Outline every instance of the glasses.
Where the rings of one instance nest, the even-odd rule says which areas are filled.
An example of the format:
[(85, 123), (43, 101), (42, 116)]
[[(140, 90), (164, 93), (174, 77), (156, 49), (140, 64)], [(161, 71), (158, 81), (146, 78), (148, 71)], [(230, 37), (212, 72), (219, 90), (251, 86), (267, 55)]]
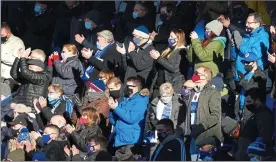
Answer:
[(247, 24), (260, 23), (258, 22), (250, 22), (246, 21), (246, 25)]
[(133, 87), (133, 88), (137, 86), (131, 85), (125, 85), (128, 87)]

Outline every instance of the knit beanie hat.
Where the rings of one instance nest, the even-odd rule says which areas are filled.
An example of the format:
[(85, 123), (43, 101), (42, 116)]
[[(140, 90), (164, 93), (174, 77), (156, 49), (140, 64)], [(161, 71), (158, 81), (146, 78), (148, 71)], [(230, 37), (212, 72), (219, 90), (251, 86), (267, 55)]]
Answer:
[(141, 26), (140, 26), (135, 29), (134, 30), (132, 34), (134, 34), (140, 36), (144, 38), (149, 38), (150, 34), (149, 36), (149, 30), (143, 25)]
[(37, 152), (33, 155), (32, 160), (32, 161), (36, 161), (34, 160), (41, 161), (47, 161), (46, 156), (44, 152)]
[(12, 160), (13, 161), (25, 161), (25, 154), (24, 150), (20, 149), (16, 149), (16, 150), (9, 153), (8, 155), (8, 159)]
[(206, 25), (205, 27), (210, 30), (215, 34), (218, 36), (220, 36), (221, 33), (223, 29), (223, 25), (220, 21), (216, 20), (214, 20), (212, 21), (207, 24)]
[(248, 146), (247, 151), (248, 154), (252, 154), (262, 156), (264, 156), (266, 152), (266, 145), (264, 143), (262, 138), (260, 137), (259, 137), (255, 140), (257, 141), (255, 141)]
[(225, 134), (229, 135), (237, 128), (238, 124), (239, 123), (235, 120), (227, 116), (223, 118), (221, 122), (222, 126), (222, 130)]
[(103, 81), (101, 80), (96, 80), (92, 82), (87, 82), (86, 85), (88, 88), (91, 88), (97, 92), (104, 92), (105, 90), (105, 85)]
[(87, 12), (85, 16), (85, 18), (87, 18), (94, 22), (97, 26), (98, 25), (100, 24), (100, 13), (98, 11), (94, 10)]

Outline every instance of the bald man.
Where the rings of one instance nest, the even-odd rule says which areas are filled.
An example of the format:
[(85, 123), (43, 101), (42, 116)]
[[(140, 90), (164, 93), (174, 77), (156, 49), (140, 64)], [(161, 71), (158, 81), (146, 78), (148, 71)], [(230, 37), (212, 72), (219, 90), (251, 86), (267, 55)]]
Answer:
[(58, 126), (59, 128), (63, 128), (66, 124), (66, 122), (65, 118), (61, 115), (54, 115), (50, 120), (50, 124), (52, 124)]

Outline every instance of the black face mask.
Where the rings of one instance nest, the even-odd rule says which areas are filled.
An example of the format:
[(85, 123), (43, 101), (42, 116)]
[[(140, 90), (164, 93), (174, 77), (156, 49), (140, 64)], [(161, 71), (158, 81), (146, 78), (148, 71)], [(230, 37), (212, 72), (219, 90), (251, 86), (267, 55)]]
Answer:
[(162, 142), (166, 139), (168, 135), (167, 132), (159, 132), (157, 133), (158, 139), (161, 143)]
[(110, 96), (115, 99), (121, 98), (120, 97), (120, 90), (112, 90), (114, 91), (110, 91)]
[(1, 37), (1, 44), (5, 43), (7, 40), (7, 36), (3, 37)]
[(245, 65), (245, 68), (244, 68), (246, 72), (251, 72), (253, 70), (253, 66), (251, 65)]
[(17, 137), (19, 132), (19, 128), (18, 130), (12, 129), (11, 128), (11, 132), (13, 137)]
[(133, 94), (133, 90), (129, 88), (125, 88), (124, 93), (125, 96), (128, 97), (132, 94)]
[(168, 16), (167, 14), (161, 14), (160, 17), (161, 21), (163, 21), (163, 22), (167, 20)]
[(247, 33), (251, 33), (254, 29), (250, 27), (246, 27), (246, 31)]

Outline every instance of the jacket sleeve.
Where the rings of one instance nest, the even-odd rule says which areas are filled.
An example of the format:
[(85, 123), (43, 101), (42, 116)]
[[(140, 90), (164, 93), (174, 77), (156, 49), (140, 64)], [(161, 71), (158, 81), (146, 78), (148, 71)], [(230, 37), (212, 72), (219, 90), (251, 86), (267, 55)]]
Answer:
[(221, 45), (221, 42), (219, 41), (213, 41), (208, 44), (205, 48), (203, 46), (202, 48), (201, 41), (199, 39), (195, 39), (193, 40), (192, 41), (192, 46), (195, 54), (200, 61), (213, 61), (214, 54), (215, 53), (213, 52), (218, 53), (219, 49)]
[(210, 115), (204, 117), (204, 118), (201, 123), (198, 123), (203, 125), (205, 130), (206, 130), (212, 127), (218, 123), (219, 121), (220, 123), (221, 109), (221, 96), (219, 92), (216, 92), (212, 94), (208, 104)]
[(175, 53), (175, 56), (169, 56), (174, 58), (173, 59), (171, 62), (169, 59), (167, 59), (160, 57), (157, 59), (157, 62), (161, 65), (168, 71), (171, 73), (176, 73), (180, 71), (180, 70), (179, 66), (181, 61), (181, 57), (179, 53)]
[(13, 79), (17, 81), (19, 81), (18, 78), (19, 80), (18, 76), (19, 64), (19, 58), (16, 58), (11, 69), (10, 74)]
[(133, 124), (138, 122), (140, 120), (145, 116), (145, 111), (149, 102), (149, 98), (147, 97), (142, 97), (142, 99), (138, 99), (132, 100), (131, 108), (127, 109), (122, 107), (126, 105), (124, 105), (121, 103), (115, 108), (114, 112), (120, 119), (129, 124)]
[(98, 71), (106, 70), (109, 68), (105, 67), (105, 66), (104, 62), (92, 56), (88, 61), (90, 65), (91, 64), (96, 68), (100, 70)]
[(61, 154), (63, 151), (62, 149), (62, 152), (59, 148), (55, 147), (52, 147), (48, 150), (50, 151), (46, 153), (47, 162), (48, 161), (59, 161), (60, 159)]
[(193, 49), (191, 45), (187, 51), (187, 60), (190, 62), (188, 63), (193, 63)]
[(273, 132), (273, 118), (270, 117), (272, 116), (264, 116), (264, 114), (259, 114), (261, 115), (256, 115), (256, 123), (259, 137), (262, 137), (265, 143), (266, 144), (267, 144), (271, 145)]
[(20, 61), (20, 68), (21, 72), (20, 73), (23, 78), (34, 84), (40, 84), (42, 85), (46, 83), (47, 81), (48, 83), (48, 79), (46, 74), (38, 72), (35, 72), (28, 69), (28, 64), (27, 66), (26, 60), (25, 58), (21, 58)]
[[(137, 52), (139, 53), (134, 52), (130, 52), (128, 56), (129, 56), (130, 60), (132, 61), (134, 65), (137, 70), (141, 71), (153, 65), (153, 60), (150, 55), (151, 54), (147, 54), (143, 55), (144, 54)], [(142, 51), (145, 52), (147, 51)]]
[(109, 121), (114, 127), (116, 123), (116, 117), (112, 111), (110, 111), (109, 114)]
[(23, 48), (21, 49), (25, 50), (25, 48), (24, 44), (22, 40), (18, 39), (19, 40), (15, 40), (17, 41), (13, 43), (13, 47), (12, 49), (8, 48), (10, 49), (1, 49), (4, 51), (1, 51), (1, 61), (5, 63), (5, 64), (12, 65), (13, 65), (13, 63), (16, 57), (17, 57), (17, 53), (20, 48)]
[(46, 119), (47, 121), (51, 121), (50, 120), (54, 114), (52, 113), (50, 108), (48, 107), (44, 107), (41, 112), (42, 112), (42, 114)]
[(256, 72), (254, 76), (249, 80), (249, 82), (245, 80), (241, 80), (240, 85), (245, 89), (243, 90), (247, 91), (253, 88), (261, 88), (261, 89), (266, 87), (266, 78), (265, 74), (264, 74), (261, 72)]
[(233, 32), (235, 31), (235, 30), (239, 32), (241, 36), (244, 36), (245, 32), (245, 30), (236, 26), (237, 25), (232, 24), (231, 23), (228, 27), (229, 30)]
[[(78, 153), (77, 155), (73, 156), (71, 161), (84, 161)], [(69, 161), (70, 161), (70, 160), (69, 159)]]
[(74, 73), (77, 69), (76, 68), (77, 65), (67, 65), (63, 63), (62, 63), (59, 61), (54, 61), (54, 66), (57, 73), (64, 79), (73, 79), (74, 77)]
[(270, 45), (268, 44), (270, 44), (268, 34), (267, 36), (263, 36), (262, 39), (259, 40), (255, 42), (253, 46), (252, 47), (251, 51), (255, 54), (257, 55), (258, 59), (261, 59), (265, 53), (266, 56), (267, 54), (267, 50), (268, 50)]
[[(71, 136), (74, 143), (76, 144), (77, 148), (79, 148), (82, 152), (86, 151), (86, 144), (83, 136), (82, 138), (79, 133), (80, 132), (74, 132), (76, 131), (72, 132)], [(85, 135), (88, 137), (89, 135), (90, 134)]]

